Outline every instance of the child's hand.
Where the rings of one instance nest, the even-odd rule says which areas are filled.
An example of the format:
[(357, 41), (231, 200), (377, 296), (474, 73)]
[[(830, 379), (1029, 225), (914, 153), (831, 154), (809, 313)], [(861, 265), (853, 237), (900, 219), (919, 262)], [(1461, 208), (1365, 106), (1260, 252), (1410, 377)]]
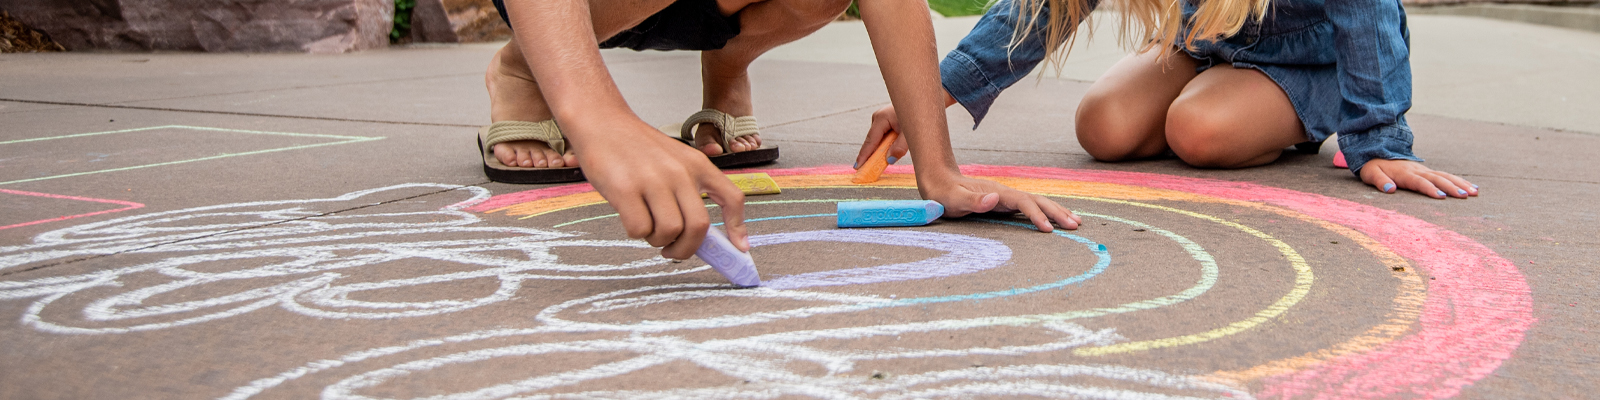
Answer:
[[(854, 165), (858, 168), (875, 152), (883, 137), (888, 131), (893, 130), (899, 131), (900, 127), (894, 107), (889, 105), (873, 113), (871, 126)], [(909, 152), (909, 147), (906, 140), (906, 135), (900, 135), (899, 139), (889, 148), (887, 161), (892, 165)]]
[(1040, 232), (1052, 232), (1051, 220), (1067, 230), (1077, 229), (1081, 222), (1081, 218), (1055, 202), (1045, 197), (1016, 190), (996, 182), (962, 176), (958, 176), (950, 179), (919, 185), (924, 199), (937, 201), (945, 207), (945, 217), (955, 218), (974, 213), (997, 212), (1020, 212), (1026, 215)]
[(1466, 198), (1479, 195), (1478, 186), (1452, 174), (1433, 170), (1418, 162), (1406, 160), (1373, 159), (1364, 165), (1360, 172), (1362, 180), (1386, 193), (1395, 193), (1396, 187), (1417, 192), (1438, 199), (1449, 197)]
[(661, 256), (673, 259), (686, 259), (695, 254), (709, 227), (709, 215), (699, 193), (707, 193), (712, 200), (721, 206), (725, 232), (736, 247), (746, 252), (750, 248), (743, 220), (744, 194), (699, 151), (665, 135), (636, 118), (614, 118), (595, 124), (563, 126), (563, 129), (590, 129), (593, 134), (583, 136), (589, 140), (574, 147), (583, 159), (581, 167), (589, 181), (617, 212), (628, 236), (636, 239), (643, 238), (653, 246), (662, 247)]

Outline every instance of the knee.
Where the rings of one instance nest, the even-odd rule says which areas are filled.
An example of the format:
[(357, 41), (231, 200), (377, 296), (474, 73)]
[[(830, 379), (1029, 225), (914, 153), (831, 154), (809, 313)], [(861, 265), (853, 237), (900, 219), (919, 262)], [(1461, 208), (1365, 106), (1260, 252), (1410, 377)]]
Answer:
[(1075, 123), (1075, 132), (1080, 145), (1096, 160), (1107, 162), (1115, 162), (1149, 156), (1141, 153), (1146, 146), (1145, 140), (1149, 135), (1150, 121), (1141, 121), (1132, 116), (1130, 105), (1112, 96), (1098, 96), (1092, 93), (1084, 98), (1076, 112)]
[(1233, 123), (1234, 119), (1221, 110), (1180, 99), (1169, 108), (1165, 128), (1166, 140), (1174, 154), (1191, 166), (1206, 168), (1230, 168), (1241, 162), (1236, 151), (1232, 151), (1229, 141), (1231, 131), (1240, 128)]
[(851, 0), (767, 0), (782, 3), (795, 20), (816, 23), (825, 23), (836, 19), (850, 6)]

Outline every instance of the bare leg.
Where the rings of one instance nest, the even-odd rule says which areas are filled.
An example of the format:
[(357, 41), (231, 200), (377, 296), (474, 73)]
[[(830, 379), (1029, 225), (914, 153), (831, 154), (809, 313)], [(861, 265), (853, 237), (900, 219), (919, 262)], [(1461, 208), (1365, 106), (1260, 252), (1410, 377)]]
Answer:
[[(554, 118), (515, 39), (496, 53), (486, 71), (485, 80), (491, 102), (491, 121), (542, 121)], [(639, 23), (668, 5), (673, 0), (591, 0), (591, 10), (598, 10), (592, 18), (598, 40), (603, 40)], [(536, 141), (513, 141), (496, 145), (493, 150), (496, 157), (507, 166), (551, 168), (578, 166), (578, 161), (570, 148), (568, 154), (558, 154), (545, 143)]]
[(1076, 134), (1080, 143), (1091, 156), (1100, 161), (1112, 162), (1152, 157), (1163, 153), (1169, 148), (1164, 130), (1169, 107), (1195, 75), (1196, 61), (1182, 53), (1172, 54), (1164, 64), (1157, 62), (1157, 49), (1127, 56), (1118, 62), (1093, 84), (1081, 102), (1076, 114)]
[[(753, 104), (747, 68), (756, 58), (775, 47), (809, 35), (837, 18), (849, 4), (849, 0), (718, 0), (719, 7), (726, 16), (739, 11), (741, 32), (722, 49), (702, 52), (703, 108), (712, 108), (737, 116), (754, 115)], [(721, 135), (712, 125), (702, 124), (697, 130), (695, 145), (708, 155), (724, 154), (723, 148), (714, 140)], [(758, 134), (741, 138), (729, 144), (732, 152), (754, 150), (762, 145)]]
[(1266, 164), (1276, 160), (1286, 147), (1306, 141), (1304, 130), (1287, 95), (1276, 83), (1260, 71), (1221, 65), (1206, 70), (1189, 83), (1167, 111), (1165, 121), (1166, 141), (1177, 155), (1190, 165), (1206, 168), (1241, 168)]

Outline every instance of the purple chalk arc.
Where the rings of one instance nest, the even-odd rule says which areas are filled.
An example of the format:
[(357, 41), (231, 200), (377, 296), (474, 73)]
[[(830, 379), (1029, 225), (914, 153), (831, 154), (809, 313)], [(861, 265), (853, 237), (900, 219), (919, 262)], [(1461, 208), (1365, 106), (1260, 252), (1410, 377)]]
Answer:
[(824, 271), (782, 276), (768, 280), (763, 286), (772, 289), (795, 289), (809, 287), (832, 286), (905, 281), (962, 275), (994, 268), (1007, 263), (1012, 258), (1012, 250), (1002, 242), (971, 236), (941, 233), (895, 230), (823, 230), (815, 231), (790, 232), (753, 236), (749, 239), (752, 249), (759, 246), (814, 241), (920, 247), (945, 252), (941, 256), (913, 262), (869, 267)]

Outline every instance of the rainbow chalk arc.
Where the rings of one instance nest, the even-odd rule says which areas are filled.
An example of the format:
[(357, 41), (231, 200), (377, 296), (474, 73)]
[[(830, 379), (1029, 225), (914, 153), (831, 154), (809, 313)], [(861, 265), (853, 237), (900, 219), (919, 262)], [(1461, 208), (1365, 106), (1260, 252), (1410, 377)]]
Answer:
[(837, 204), (837, 226), (841, 228), (874, 227), (907, 227), (927, 225), (943, 215), (944, 207), (935, 201), (927, 200), (878, 200), (866, 201), (841, 202)]
[(751, 256), (748, 252), (741, 252), (733, 245), (725, 233), (715, 227), (709, 227), (705, 239), (695, 254), (735, 285), (742, 287), (753, 287), (761, 285), (761, 281)]

